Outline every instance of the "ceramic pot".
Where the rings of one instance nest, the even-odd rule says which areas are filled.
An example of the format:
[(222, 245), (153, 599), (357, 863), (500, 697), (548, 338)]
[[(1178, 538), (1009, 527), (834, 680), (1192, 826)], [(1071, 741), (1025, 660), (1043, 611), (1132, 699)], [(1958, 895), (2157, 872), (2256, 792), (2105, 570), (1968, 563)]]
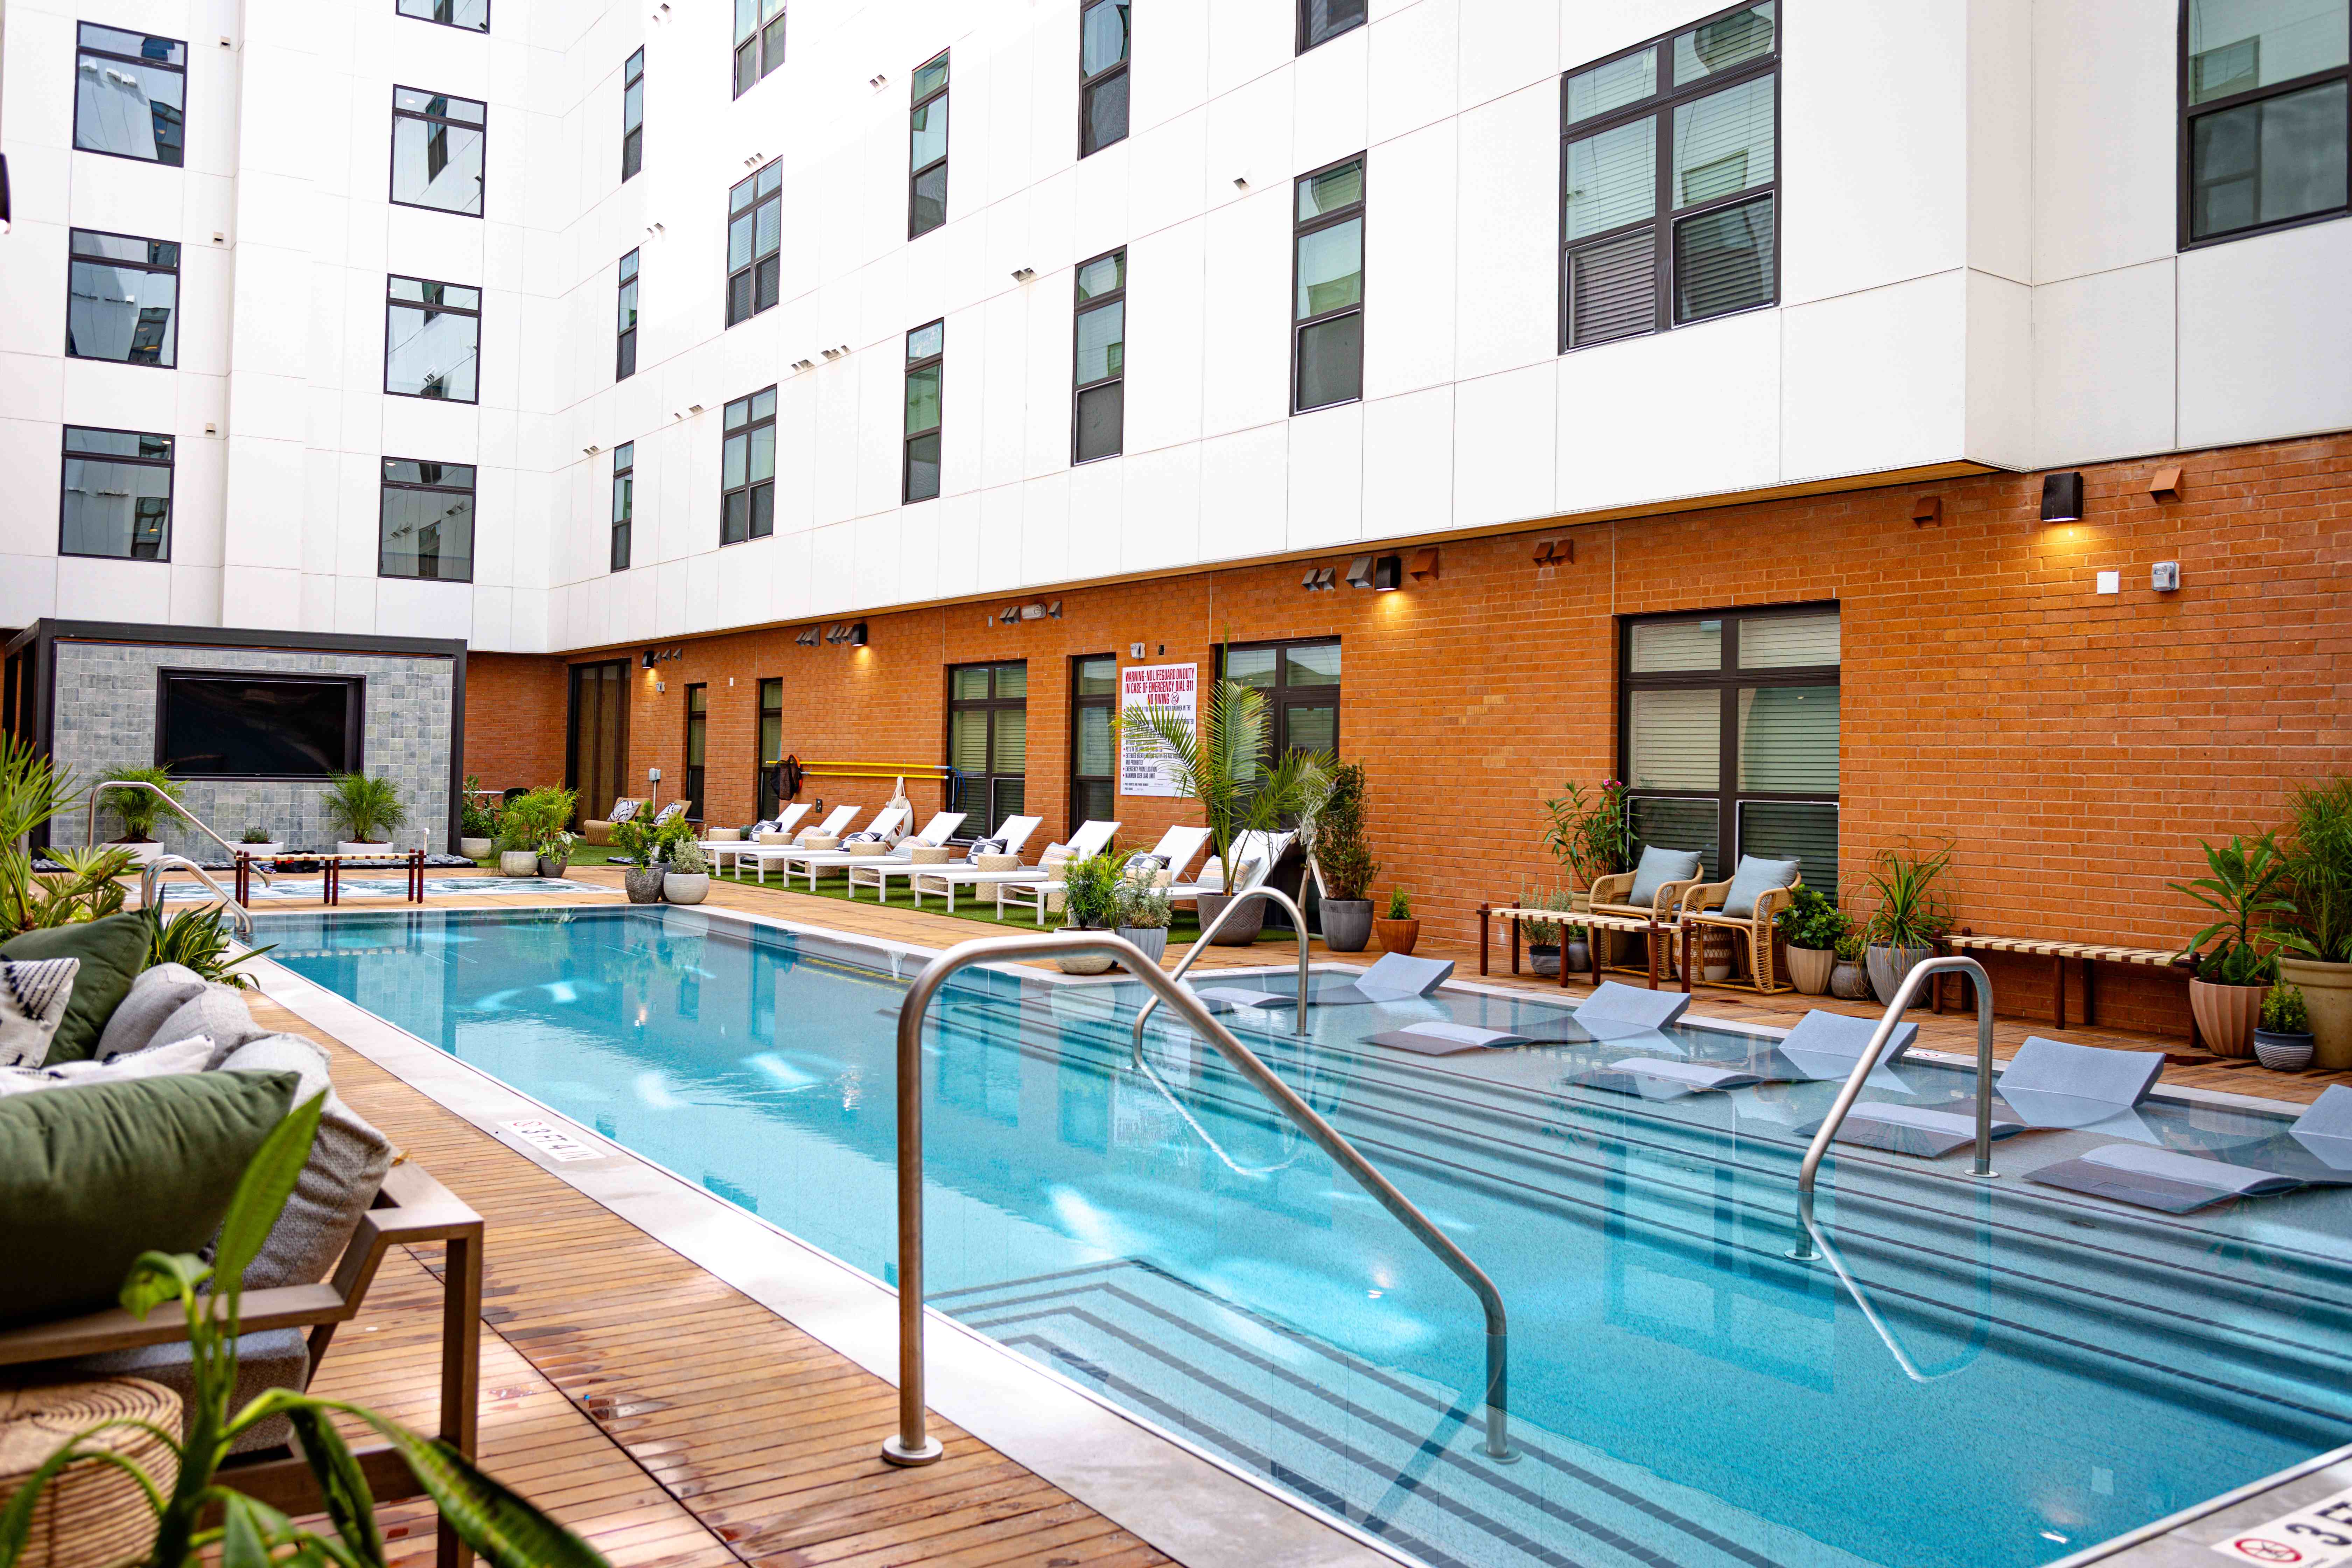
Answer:
[(257, 843), (241, 843), (236, 847), (240, 852), (256, 858), (272, 858), (283, 852), (283, 844), (273, 841)]
[(390, 857), (396, 853), (394, 845), (387, 841), (339, 841), (335, 848), (339, 854), (349, 856), (367, 856)]
[(538, 874), (538, 856), (531, 850), (513, 850), (502, 852), (499, 858), (499, 870), (505, 875), (513, 878), (531, 877)]
[(662, 893), (665, 900), (673, 904), (692, 905), (700, 903), (706, 898), (709, 885), (709, 876), (706, 873), (688, 874), (667, 871), (663, 877)]
[(2352, 963), (2331, 963), (2282, 954), (2279, 959), (2280, 979), (2303, 990), (2314, 1042), (2315, 1065), (2333, 1070), (2352, 1069)]
[(494, 851), (494, 841), (487, 837), (460, 837), (459, 844), (459, 854), (478, 862), (488, 858)]
[(2301, 1071), (2312, 1066), (2315, 1052), (2315, 1036), (2310, 1033), (2278, 1033), (2256, 1028), (2252, 1035), (2253, 1053), (2260, 1065), (2268, 1069), (2288, 1072)]
[(1811, 949), (1791, 946), (1786, 949), (1786, 962), (1790, 978), (1796, 990), (1802, 994), (1820, 995), (1828, 993), (1836, 962), (1834, 951)]
[(1591, 968), (1591, 954), (1589, 942), (1586, 938), (1580, 936), (1570, 939), (1565, 947), (1564, 957), (1570, 973), (1588, 973)]
[[(1874, 943), (1865, 948), (1864, 959), (1872, 991), (1881, 1003), (1891, 1003), (1904, 978), (1915, 965), (1935, 955), (1931, 946), (1898, 947)], [(1912, 1002), (1914, 1007), (1927, 1006), (1931, 999), (1928, 989), (1924, 985)]]
[(1841, 999), (1867, 1000), (1871, 995), (1870, 983), (1861, 963), (1850, 960), (1835, 959), (1830, 980), (1830, 994)]
[[(1255, 898), (1248, 900), (1241, 910), (1217, 932), (1213, 944), (1223, 946), (1244, 946), (1254, 943), (1262, 931), (1267, 900), (1262, 898)], [(1204, 931), (1214, 922), (1231, 900), (1230, 895), (1203, 892), (1197, 897), (1197, 911)]]
[[(1106, 973), (1111, 968), (1116, 961), (1108, 953), (1087, 952), (1059, 956), (1055, 963), (1065, 973), (1076, 975), (1089, 975)], [(1086, 927), (1065, 927), (1065, 932), (1093, 931), (1098, 928)]]
[(2252, 1035), (2260, 1017), (2261, 1004), (2268, 989), (2267, 985), (2228, 985), (2192, 978), (2189, 984), (2192, 1012), (2204, 1044), (2216, 1056), (2242, 1058), (2252, 1054)]
[(166, 852), (165, 847), (162, 842), (154, 840), (121, 840), (109, 843), (105, 847), (131, 851), (133, 865), (143, 866), (151, 863)]
[(648, 904), (661, 901), (666, 873), (663, 868), (657, 865), (649, 867), (628, 867), (624, 868), (623, 876), (625, 891), (628, 901), (634, 904)]
[(1539, 976), (1558, 976), (1561, 962), (1561, 949), (1557, 943), (1532, 943), (1528, 949), (1532, 973)]
[(1373, 905), (1370, 900), (1326, 900), (1320, 903), (1322, 939), (1328, 950), (1336, 952), (1355, 952), (1363, 951), (1370, 938)]
[(1118, 931), (1119, 936), (1136, 947), (1148, 958), (1157, 963), (1163, 958), (1168, 942), (1168, 931), (1166, 927), (1146, 928), (1132, 928), (1121, 927)]
[(543, 878), (562, 878), (568, 869), (568, 856), (555, 857), (541, 854), (535, 858), (537, 874)]
[(1421, 922), (1418, 919), (1394, 920), (1382, 918), (1373, 921), (1374, 938), (1384, 952), (1410, 955), (1416, 945)]

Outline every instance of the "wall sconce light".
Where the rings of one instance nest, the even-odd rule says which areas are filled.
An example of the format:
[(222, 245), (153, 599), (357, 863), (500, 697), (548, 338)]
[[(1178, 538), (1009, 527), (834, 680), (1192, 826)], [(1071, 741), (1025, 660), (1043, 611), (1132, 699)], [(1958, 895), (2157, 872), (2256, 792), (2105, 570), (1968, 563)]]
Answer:
[(869, 79), (869, 87), (874, 89), (878, 90), (887, 83), (887, 74), (878, 73)]
[(1345, 579), (1351, 587), (1364, 589), (1371, 587), (1373, 561), (1371, 556), (1366, 555), (1354, 558), (1346, 569)]
[(814, 362), (805, 358), (793, 362), (792, 368), (797, 373), (806, 372), (814, 369)]
[(750, 168), (761, 163), (761, 153), (755, 149), (743, 159), (743, 166)]
[(1360, 557), (1349, 566), (1349, 580), (1352, 586), (1381, 592), (1393, 591), (1402, 584), (1402, 561), (1399, 555), (1391, 554), (1378, 557)]
[(597, 444), (591, 443), (583, 447), (583, 455), (595, 456), (601, 449)]
[(827, 643), (836, 646), (846, 644), (851, 646), (863, 647), (867, 644), (867, 631), (866, 622), (845, 623), (835, 626), (824, 638)]
[(656, 650), (646, 648), (642, 655), (642, 664), (643, 668), (649, 670), (653, 668), (657, 661), (657, 655)]
[(863, 647), (868, 646), (868, 631), (866, 623), (861, 621), (851, 626), (845, 639), (849, 647)]
[(1916, 526), (1939, 526), (1942, 521), (1942, 501), (1939, 496), (1927, 495), (1915, 498), (1912, 505), (1911, 519)]
[(832, 347), (826, 347), (820, 351), (823, 358), (829, 362), (838, 358), (844, 351)]
[(2077, 521), (2083, 517), (2083, 479), (2079, 470), (2045, 474), (2042, 483), (2040, 517), (2043, 523)]
[(1532, 559), (1539, 569), (1539, 574), (1548, 574), (1559, 566), (1572, 563), (1574, 559), (1574, 541), (1564, 537), (1536, 541), (1532, 552)]
[(1234, 176), (1233, 184), (1237, 190), (1245, 191), (1249, 188), (1248, 177), (1244, 174)]
[(1311, 568), (1303, 575), (1301, 588), (1309, 592), (1336, 591), (1337, 568), (1326, 566), (1321, 568)]
[(805, 647), (814, 647), (819, 645), (822, 629), (814, 625), (803, 628), (794, 640), (798, 646)]
[(692, 415), (699, 415), (703, 410), (704, 405), (698, 403), (690, 403), (688, 406), (688, 412)]
[(1013, 269), (1011, 275), (1017, 282), (1024, 283), (1034, 279), (1035, 275), (1034, 268), (1024, 266)]
[(1407, 574), (1415, 583), (1431, 583), (1439, 580), (1439, 551), (1433, 546), (1417, 551), (1412, 558)]
[(2157, 469), (2148, 483), (2148, 495), (2159, 501), (2178, 500), (2180, 488), (2181, 468), (2177, 465), (2168, 465)]

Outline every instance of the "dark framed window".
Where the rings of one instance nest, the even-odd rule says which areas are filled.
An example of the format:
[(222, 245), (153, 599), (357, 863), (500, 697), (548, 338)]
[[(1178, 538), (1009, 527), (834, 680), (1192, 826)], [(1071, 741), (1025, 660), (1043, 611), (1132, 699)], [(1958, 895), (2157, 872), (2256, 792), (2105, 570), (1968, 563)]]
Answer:
[(68, 356), (170, 368), (176, 363), (176, 312), (180, 248), (178, 243), (80, 229), (69, 230), (69, 269), (66, 352)]
[(421, 397), (470, 404), (478, 402), (480, 294), (476, 288), (392, 275), (388, 279), (384, 390), (389, 395)]
[(634, 249), (622, 258), (618, 265), (615, 381), (632, 376), (636, 370), (639, 278), (639, 250)]
[(685, 773), (683, 799), (687, 802), (685, 815), (689, 820), (698, 822), (704, 819), (704, 798), (706, 777), (706, 750), (708, 735), (708, 686), (700, 682), (685, 687)]
[(739, 98), (782, 64), (785, 57), (786, 0), (735, 0), (733, 95)]
[(394, 88), (393, 142), (390, 202), (480, 218), (484, 210), (487, 106), (479, 101), (403, 87)]
[(610, 571), (616, 573), (629, 570), (632, 561), (634, 491), (634, 445), (633, 441), (614, 448), (611, 519)]
[(603, 815), (611, 804), (631, 787), (627, 770), (630, 685), (633, 660), (607, 660), (569, 666), (565, 784), (579, 795), (577, 815), (583, 818)]
[(383, 459), (380, 521), (379, 573), (380, 576), (460, 582), (472, 581), (476, 468), (472, 466), (388, 458)]
[(941, 320), (908, 331), (906, 341), (906, 374), (902, 503), (909, 503), (936, 498), (940, 493), (944, 327)]
[(1297, 52), (1301, 54), (1328, 40), (1364, 24), (1367, 18), (1367, 0), (1297, 0)]
[(1800, 859), (1803, 881), (1830, 897), (1836, 897), (1838, 845), (1840, 617), (1836, 605), (1628, 618), (1621, 626), (1621, 777), (1628, 781), (1631, 824), (1641, 843), (1699, 852), (1710, 879), (1730, 876), (1742, 855)]
[(948, 760), (950, 772), (950, 809), (967, 813), (965, 831), (976, 837), (992, 837), (1006, 818), (1023, 814), (1025, 796), (1026, 668), (1024, 662), (954, 667), (949, 670)]
[(910, 240), (940, 226), (946, 220), (949, 118), (949, 52), (944, 51), (915, 70), (911, 85), (908, 220), (908, 237)]
[(1079, 154), (1082, 158), (1127, 138), (1129, 132), (1129, 68), (1131, 41), (1129, 0), (1089, 0), (1080, 14), (1080, 104)]
[(158, 704), (154, 762), (180, 777), (317, 779), (361, 771), (363, 764), (364, 677), (249, 676), (209, 670), (163, 668), (158, 671)]
[(774, 525), (773, 480), (774, 468), (776, 389), (772, 386), (750, 396), (735, 400), (725, 406), (722, 458), (722, 545), (772, 535)]
[(176, 166), (184, 164), (185, 42), (86, 23), (79, 24), (73, 144), (77, 149)]
[(1339, 742), (1342, 667), (1340, 641), (1335, 637), (1227, 645), (1221, 659), (1223, 677), (1260, 690), (1266, 696), (1271, 721), (1270, 755), (1278, 756), (1292, 751), (1334, 752)]
[(64, 428), (59, 546), (60, 554), (135, 560), (169, 561), (175, 440), (168, 435), (68, 426)]
[(782, 681), (780, 678), (765, 678), (759, 681), (758, 753), (755, 788), (758, 804), (757, 818), (763, 821), (772, 819), (782, 808), (775, 764), (782, 760)]
[(2347, 165), (2352, 163), (2352, 5), (2344, 0), (2183, 0), (2180, 22), (2180, 245), (2184, 247), (2341, 216), (2352, 204)]
[(1777, 299), (1778, 3), (1764, 0), (1730, 10), (1563, 77), (1561, 342), (1564, 352), (1769, 305)]
[(403, 16), (425, 20), (467, 30), (486, 33), (489, 30), (489, 0), (396, 0), (396, 13)]
[(1296, 183), (1294, 294), (1294, 413), (1359, 400), (1361, 394), (1364, 224), (1366, 158), (1362, 154), (1298, 178)]
[(1071, 709), (1069, 824), (1071, 831), (1087, 820), (1110, 820), (1115, 816), (1117, 754), (1114, 722), (1119, 690), (1118, 661), (1114, 654), (1079, 657), (1071, 660)]
[(1119, 454), (1123, 449), (1124, 301), (1126, 255), (1124, 247), (1079, 265), (1076, 271), (1076, 295), (1073, 462), (1079, 463)]
[(645, 51), (641, 47), (630, 56), (625, 65), (624, 97), (621, 155), (621, 180), (625, 183), (641, 171), (643, 161), (644, 97)]
[(730, 188), (729, 211), (727, 322), (730, 327), (777, 304), (780, 299), (781, 162), (772, 162)]

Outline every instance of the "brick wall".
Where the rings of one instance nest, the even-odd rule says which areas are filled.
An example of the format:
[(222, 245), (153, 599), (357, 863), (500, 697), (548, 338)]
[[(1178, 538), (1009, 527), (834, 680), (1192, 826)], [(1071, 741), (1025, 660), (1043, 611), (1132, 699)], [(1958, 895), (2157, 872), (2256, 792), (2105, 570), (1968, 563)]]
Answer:
[[(1029, 661), (1029, 809), (1066, 834), (1069, 660), (1147, 643), (1146, 662), (1212, 661), (1214, 643), (1335, 635), (1344, 642), (1341, 755), (1367, 764), (1380, 886), (1406, 885), (1437, 933), (1472, 934), (1475, 905), (1553, 877), (1539, 843), (1539, 800), (1569, 776), (1591, 783), (1615, 773), (1615, 618), (1669, 611), (1836, 600), (1843, 608), (1841, 864), (1850, 888), (1872, 852), (1908, 838), (1954, 843), (1949, 892), (1972, 930), (2174, 944), (2200, 923), (2166, 883), (2200, 873), (2197, 839), (2275, 826), (2288, 784), (2352, 764), (2352, 438), (2339, 436), (2182, 455), (2179, 499), (2158, 502), (2145, 492), (2155, 459), (2086, 469), (2086, 521), (2040, 524), (2038, 476), (1990, 476), (1444, 543), (1440, 580), (1391, 594), (1302, 592), (1303, 562), (1065, 592), (1061, 619), (984, 625), (995, 603), (869, 616), (869, 647), (795, 647), (795, 628), (694, 639), (656, 672), (633, 671), (632, 771), (664, 766), (667, 799), (681, 776), (686, 682), (710, 685), (708, 805), (715, 822), (751, 816), (758, 678), (785, 678), (785, 747), (806, 760), (887, 763), (943, 755), (946, 666), (1015, 658)], [(2102, 1022), (2183, 1029), (2178, 984), (2110, 971), (2100, 977)], [(2046, 965), (1996, 972), (2004, 1013), (2046, 1008)], [(1186, 803), (1120, 797), (1124, 843), (1154, 837)], [(801, 797), (878, 805), (890, 786), (817, 772)], [(1576, 542), (1574, 564), (1539, 576), (1528, 545), (1565, 532)], [(561, 661), (549, 659), (559, 710), (539, 771), (562, 769)], [(496, 710), (469, 700), (469, 748), (520, 742), (484, 733)], [(2148, 567), (2179, 561), (2181, 591), (2153, 593)], [(1939, 495), (1942, 524), (1915, 526), (1912, 500)], [(2121, 571), (2119, 595), (2094, 592), (2099, 569)], [(936, 805), (935, 787), (909, 791), (919, 808)]]
[(489, 789), (561, 782), (565, 763), (567, 664), (560, 658), (470, 651), (467, 658), (466, 770)]

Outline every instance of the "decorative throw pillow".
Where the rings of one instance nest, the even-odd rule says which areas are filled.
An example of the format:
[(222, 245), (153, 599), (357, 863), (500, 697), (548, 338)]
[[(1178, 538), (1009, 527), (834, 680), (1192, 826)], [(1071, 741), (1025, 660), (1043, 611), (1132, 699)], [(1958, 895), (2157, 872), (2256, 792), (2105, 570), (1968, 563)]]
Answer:
[(174, 963), (150, 967), (138, 974), (129, 992), (107, 1021), (93, 1058), (102, 1062), (177, 1037), (159, 1036), (158, 1031), (171, 1016), (202, 992), (207, 983), (193, 970)]
[(845, 848), (850, 846), (864, 843), (881, 843), (885, 841), (883, 835), (871, 831), (863, 831), (846, 835), (840, 842), (842, 847)]
[(1752, 919), (1758, 900), (1764, 893), (1793, 886), (1800, 875), (1800, 859), (1774, 860), (1743, 855), (1727, 893), (1721, 912), (1729, 919)]
[(226, 1055), (246, 1043), (269, 1032), (255, 1021), (239, 991), (225, 985), (206, 984), (198, 994), (172, 1014), (157, 1030), (154, 1037), (178, 1041), (200, 1035), (209, 1037), (215, 1043), (215, 1058), (206, 1064), (208, 1069), (216, 1068)]
[(204, 1072), (215, 1053), (215, 1044), (208, 1037), (199, 1036), (120, 1055), (110, 1061), (82, 1060), (37, 1068), (0, 1070), (0, 1096), (181, 1073)]
[(1644, 908), (1653, 907), (1659, 890), (1666, 883), (1689, 880), (1700, 875), (1701, 856), (1696, 852), (1672, 850), (1653, 845), (1645, 847), (1636, 868), (1634, 881), (1625, 901), (1630, 905)]
[(35, 1068), (45, 1063), (56, 1034), (67, 1014), (80, 961), (73, 957), (35, 962), (0, 962), (0, 1068)]
[(656, 827), (665, 825), (684, 812), (687, 803), (682, 800), (677, 800), (662, 808), (654, 820)]
[(312, 1149), (283, 1212), (243, 1279), (247, 1290), (316, 1283), (328, 1278), (394, 1163), (394, 1149), (387, 1137), (359, 1116), (333, 1093), (325, 1051), (310, 1040), (286, 1034), (269, 1034), (237, 1047), (222, 1064), (223, 1072), (292, 1072), (298, 1079), (291, 1103), (299, 1106), (322, 1091), (328, 1096)]
[(1121, 869), (1121, 878), (1149, 884), (1168, 867), (1167, 858), (1148, 852), (1138, 852), (1129, 857)]
[[(73, 957), (81, 961), (64, 1018), (49, 1045), (48, 1062), (86, 1059), (95, 1053), (106, 1024), (146, 963), (150, 950), (149, 931), (142, 914), (124, 913), (60, 927), (27, 931), (0, 944), (0, 961), (23, 962)], [(189, 1029), (165, 1038), (176, 1038), (201, 1031)]]
[(634, 799), (619, 799), (614, 805), (609, 822), (615, 825), (633, 819), (639, 810), (640, 803)]
[(971, 847), (965, 858), (967, 863), (977, 865), (982, 855), (998, 855), (1005, 852), (1005, 840), (1000, 837), (977, 839)]

